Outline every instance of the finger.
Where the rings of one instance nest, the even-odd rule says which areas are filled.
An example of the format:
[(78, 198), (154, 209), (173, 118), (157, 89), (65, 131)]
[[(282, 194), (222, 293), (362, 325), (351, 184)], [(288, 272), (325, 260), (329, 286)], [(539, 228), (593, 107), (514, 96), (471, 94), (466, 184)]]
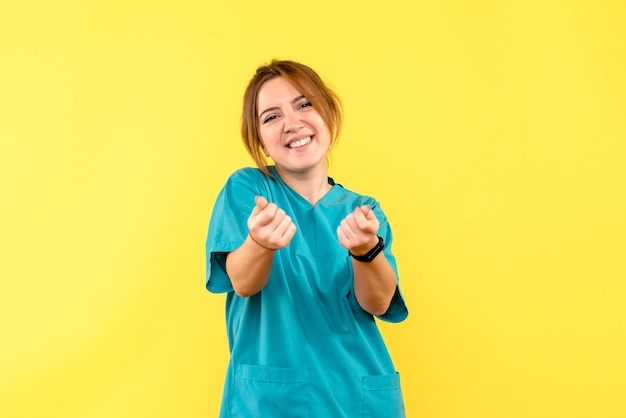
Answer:
[(291, 240), (295, 234), (297, 229), (296, 224), (292, 222), (291, 218), (287, 216), (279, 226), (276, 231), (279, 235), (281, 239), (283, 246), (287, 245)]
[(273, 228), (273, 233), (275, 236), (282, 237), (289, 226), (292, 222), (291, 218), (282, 212), (278, 214), (274, 219), (269, 227)]
[(360, 207), (360, 209), (361, 211), (365, 217), (365, 218), (369, 220), (375, 218), (375, 215), (370, 205), (364, 205)]
[(254, 201), (255, 201), (255, 205), (252, 210), (250, 216), (253, 217), (257, 216), (267, 205), (268, 203), (266, 199), (262, 196), (255, 196)]
[(365, 205), (361, 207), (360, 206), (358, 214), (355, 214), (355, 219), (357, 223), (360, 230), (364, 232), (375, 233), (379, 230), (379, 222), (374, 212), (369, 205)]
[(369, 222), (364, 212), (363, 208), (357, 208), (353, 214), (353, 217), (355, 225), (358, 230), (363, 231), (367, 229)]
[(296, 231), (296, 227), (289, 216), (284, 216), (281, 222), (277, 225), (272, 224), (268, 226), (264, 229), (267, 234), (266, 241), (271, 247), (282, 248), (289, 244), (294, 235)]
[(340, 245), (345, 248), (347, 249), (350, 247), (349, 242), (342, 227), (341, 226), (337, 228), (337, 235)]
[(255, 229), (267, 226), (271, 224), (278, 209), (274, 203), (268, 203), (263, 197), (262, 199), (266, 202), (260, 201), (259, 204), (267, 203), (263, 209), (260, 208), (260, 205), (256, 205), (253, 210), (249, 218), (248, 223), (249, 229)]
[(341, 226), (337, 228), (337, 234), (340, 244), (345, 248), (349, 250), (357, 246), (361, 245), (363, 240), (361, 236), (353, 233), (349, 228), (345, 228)]
[(356, 213), (361, 213), (366, 218), (364, 219), (371, 220), (376, 219), (376, 216), (370, 205), (362, 205), (364, 206), (357, 207), (355, 210)]
[(342, 231), (344, 235), (347, 240), (351, 241), (357, 238), (358, 233), (358, 229), (355, 222), (354, 218), (351, 213), (343, 220), (341, 222), (339, 227)]
[(260, 213), (260, 215), (262, 218), (264, 222), (264, 224), (269, 224), (272, 222), (279, 210), (279, 209), (276, 204), (272, 203), (268, 203), (263, 209)]
[(262, 196), (255, 196), (255, 203), (260, 209), (264, 209), (268, 204), (268, 203), (267, 199)]
[[(361, 208), (356, 208), (355, 211), (346, 217), (346, 225), (350, 227), (350, 231), (346, 231), (347, 237), (353, 240), (359, 238), (365, 233), (370, 233), (373, 228), (372, 221), (367, 220), (365, 216), (362, 212)], [(351, 232), (355, 235), (353, 236), (348, 232)]]
[(355, 208), (355, 212), (361, 212), (364, 214), (371, 210), (371, 208), (370, 206), (366, 204), (367, 205), (358, 206)]
[(289, 218), (289, 222), (291, 220), (282, 209), (276, 207), (276, 211), (266, 225), (269, 229), (273, 231), (277, 229), (278, 229), (281, 224), (285, 219), (285, 218)]

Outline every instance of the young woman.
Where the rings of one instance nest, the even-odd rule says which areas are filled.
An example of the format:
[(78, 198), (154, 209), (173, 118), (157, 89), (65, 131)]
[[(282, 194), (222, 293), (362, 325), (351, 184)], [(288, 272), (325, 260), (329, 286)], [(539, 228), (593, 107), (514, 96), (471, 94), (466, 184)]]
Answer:
[[(341, 129), (341, 109), (339, 100), (310, 67), (291, 61), (273, 61), (258, 68), (245, 92), (242, 120), (242, 133), (245, 146), (259, 168), (242, 168), (230, 176), (215, 202), (206, 244), (207, 264), (206, 288), (213, 293), (226, 293), (226, 316), (230, 358), (222, 400), (220, 417), (383, 417), (405, 417), (399, 378), (373, 317), (390, 322), (400, 322), (409, 315), (399, 288), (396, 263), (391, 251), (392, 235), (388, 222), (377, 201), (350, 191), (328, 177), (327, 156)], [(275, 163), (268, 167), (267, 156)]]

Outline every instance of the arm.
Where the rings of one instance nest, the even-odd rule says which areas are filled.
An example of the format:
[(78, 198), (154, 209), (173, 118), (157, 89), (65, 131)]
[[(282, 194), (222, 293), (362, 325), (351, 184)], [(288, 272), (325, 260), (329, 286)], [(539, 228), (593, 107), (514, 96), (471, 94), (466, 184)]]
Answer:
[[(384, 255), (381, 253), (368, 263), (352, 260), (354, 272), (354, 286), (356, 299), (365, 311), (378, 316), (383, 315), (388, 309), (396, 289), (396, 274)], [(380, 223), (369, 206), (365, 205), (357, 208), (342, 221), (337, 231), (340, 244), (354, 255), (364, 255), (378, 243), (377, 233)]]
[(275, 250), (282, 248), (289, 244), (296, 231), (296, 227), (289, 216), (274, 204), (269, 202), (263, 197), (258, 196), (254, 199), (256, 204), (251, 213), (247, 222), (249, 233), (243, 244), (237, 249), (227, 255), (226, 262), (226, 271), (231, 281), (235, 293), (242, 297), (247, 297), (257, 293), (264, 287), (268, 280)]

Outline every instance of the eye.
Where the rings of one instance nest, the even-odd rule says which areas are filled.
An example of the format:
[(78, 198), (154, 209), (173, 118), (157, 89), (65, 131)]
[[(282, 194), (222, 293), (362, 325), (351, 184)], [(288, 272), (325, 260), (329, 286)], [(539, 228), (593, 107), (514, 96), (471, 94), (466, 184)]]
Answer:
[(307, 101), (302, 102), (299, 106), (299, 108), (305, 108), (312, 107), (312, 104), (309, 102)]
[(270, 115), (268, 116), (264, 119), (262, 123), (265, 124), (272, 121), (272, 120), (276, 119), (276, 115)]

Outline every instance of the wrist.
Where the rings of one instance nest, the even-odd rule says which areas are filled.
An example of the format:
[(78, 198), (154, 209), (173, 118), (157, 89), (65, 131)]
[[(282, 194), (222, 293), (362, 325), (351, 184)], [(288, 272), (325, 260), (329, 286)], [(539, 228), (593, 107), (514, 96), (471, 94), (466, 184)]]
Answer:
[(369, 248), (369, 250), (361, 252), (356, 249), (356, 253), (349, 249), (349, 255), (354, 259), (358, 261), (365, 262), (371, 262), (384, 248), (384, 241), (382, 237), (376, 236), (373, 244), (368, 244), (368, 246), (364, 246), (365, 248)]
[(253, 243), (254, 243), (258, 246), (268, 251), (271, 251), (273, 252), (277, 249), (273, 249), (269, 248), (262, 244), (253, 237), (251, 233), (249, 233), (249, 237)]

